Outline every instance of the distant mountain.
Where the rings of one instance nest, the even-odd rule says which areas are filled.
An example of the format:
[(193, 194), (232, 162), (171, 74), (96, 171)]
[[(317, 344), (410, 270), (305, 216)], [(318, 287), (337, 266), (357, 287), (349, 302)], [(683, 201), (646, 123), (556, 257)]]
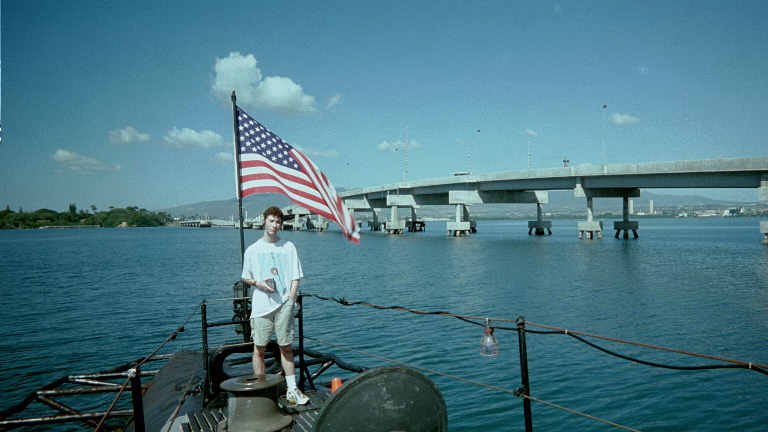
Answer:
[[(229, 219), (233, 217), (237, 220), (237, 201), (234, 197), (230, 199), (193, 203), (160, 210), (165, 212), (175, 217), (186, 217), (191, 218), (196, 216), (203, 218), (207, 217), (213, 219)], [(284, 195), (271, 193), (249, 195), (243, 199), (243, 216), (250, 219), (262, 214), (265, 209), (271, 206), (276, 206), (281, 208), (295, 204)], [(336, 189), (338, 193), (346, 190), (342, 187)]]
[[(655, 208), (662, 207), (693, 206), (718, 205), (736, 205), (736, 202), (718, 200), (696, 195), (670, 195), (653, 193), (645, 190), (641, 190), (641, 196), (636, 198), (632, 198), (634, 209), (637, 211), (641, 209), (647, 210), (652, 199)], [(561, 191), (549, 191), (549, 209), (563, 210), (568, 209), (581, 209), (585, 208), (585, 197), (577, 198), (572, 191), (559, 190)], [(594, 198), (594, 206), (596, 211), (611, 211), (616, 209), (621, 210), (623, 203), (622, 199), (618, 198)]]
[[(642, 190), (640, 198), (632, 198), (635, 212), (648, 212), (650, 200), (654, 201), (654, 208), (686, 206), (744, 206), (743, 202), (717, 200), (696, 195), (672, 195), (658, 194)], [(223, 219), (237, 218), (237, 203), (235, 198), (223, 200), (200, 202), (161, 210), (178, 217), (196, 217)], [(510, 217), (535, 215), (536, 207), (531, 204), (495, 204), (482, 206), (470, 206), (470, 212), (473, 216), (486, 217)], [(549, 191), (549, 203), (543, 206), (545, 212), (565, 213), (586, 211), (586, 199), (574, 197), (573, 191)], [(284, 207), (294, 204), (282, 194), (253, 194), (243, 200), (243, 213), (251, 218), (261, 214), (268, 206)], [(426, 206), (416, 210), (418, 217), (431, 217), (452, 218), (455, 214), (455, 207), (446, 205), (444, 206)], [(594, 209), (596, 213), (609, 212), (621, 214), (623, 204), (621, 198), (595, 198)], [(410, 211), (401, 208), (400, 217), (410, 216)], [(385, 210), (381, 217), (388, 218), (389, 212)], [(360, 213), (363, 219), (366, 213)]]
[[(238, 218), (237, 200), (234, 198), (222, 200), (201, 202), (183, 205), (161, 210), (175, 217), (185, 217), (190, 218), (195, 217), (217, 219), (223, 219)], [(285, 207), (293, 203), (286, 196), (279, 194), (254, 194), (246, 197), (243, 201), (243, 217), (253, 218), (261, 214), (267, 208), (271, 206)]]

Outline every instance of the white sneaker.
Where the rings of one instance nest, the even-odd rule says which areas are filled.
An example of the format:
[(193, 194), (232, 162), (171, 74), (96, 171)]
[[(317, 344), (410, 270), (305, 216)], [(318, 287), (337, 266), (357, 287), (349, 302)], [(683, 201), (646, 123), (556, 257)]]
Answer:
[(309, 402), (309, 398), (302, 392), (297, 388), (293, 389), (289, 389), (286, 394), (286, 399), (289, 404), (304, 405)]

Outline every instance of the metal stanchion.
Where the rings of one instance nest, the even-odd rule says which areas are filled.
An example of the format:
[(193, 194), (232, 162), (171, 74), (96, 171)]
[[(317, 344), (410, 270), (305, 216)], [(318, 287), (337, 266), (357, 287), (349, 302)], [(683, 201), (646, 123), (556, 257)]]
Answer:
[(134, 428), (135, 432), (145, 432), (145, 428), (143, 406), (142, 388), (140, 374), (140, 369), (138, 366), (134, 369), (129, 370), (131, 385), (131, 390), (134, 418)]
[[(528, 372), (527, 349), (525, 335), (525, 322), (524, 317), (520, 316), (516, 319), (519, 346), (520, 358), (521, 380), (522, 386), (519, 390), (526, 396), (530, 395), (530, 388)], [(523, 402), (525, 423), (525, 428), (526, 432), (532, 432), (532, 420), (531, 401), (527, 398), (523, 398)]]
[(207, 330), (208, 326), (207, 321), (207, 306), (204, 299), (201, 304), (202, 339), (203, 361), (203, 365), (205, 373), (205, 378), (203, 386), (203, 403), (208, 397), (209, 393), (210, 371), (209, 366), (208, 343)]

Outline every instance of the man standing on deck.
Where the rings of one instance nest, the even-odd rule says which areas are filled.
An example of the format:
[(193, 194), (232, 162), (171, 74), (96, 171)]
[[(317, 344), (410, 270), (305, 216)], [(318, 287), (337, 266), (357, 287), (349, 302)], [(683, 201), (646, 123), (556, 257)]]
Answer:
[(245, 250), (242, 277), (243, 282), (253, 287), (251, 323), (254, 347), (253, 358), (253, 370), (255, 376), (265, 376), (264, 351), (274, 329), (280, 350), (282, 363), (287, 386), (286, 398), (289, 403), (303, 405), (310, 400), (296, 386), (294, 358), (292, 350), (293, 332), (293, 308), (298, 291), (299, 281), (303, 274), (296, 248), (292, 242), (279, 239), (277, 233), (282, 223), (283, 215), (280, 209), (273, 206), (263, 212), (264, 235)]

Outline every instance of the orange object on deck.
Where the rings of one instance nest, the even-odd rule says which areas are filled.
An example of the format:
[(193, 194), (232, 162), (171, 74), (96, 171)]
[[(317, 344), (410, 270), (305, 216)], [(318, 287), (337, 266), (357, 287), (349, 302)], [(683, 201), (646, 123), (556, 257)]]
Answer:
[(335, 393), (336, 390), (341, 387), (342, 383), (342, 381), (340, 378), (336, 377), (334, 377), (331, 382), (331, 393)]

